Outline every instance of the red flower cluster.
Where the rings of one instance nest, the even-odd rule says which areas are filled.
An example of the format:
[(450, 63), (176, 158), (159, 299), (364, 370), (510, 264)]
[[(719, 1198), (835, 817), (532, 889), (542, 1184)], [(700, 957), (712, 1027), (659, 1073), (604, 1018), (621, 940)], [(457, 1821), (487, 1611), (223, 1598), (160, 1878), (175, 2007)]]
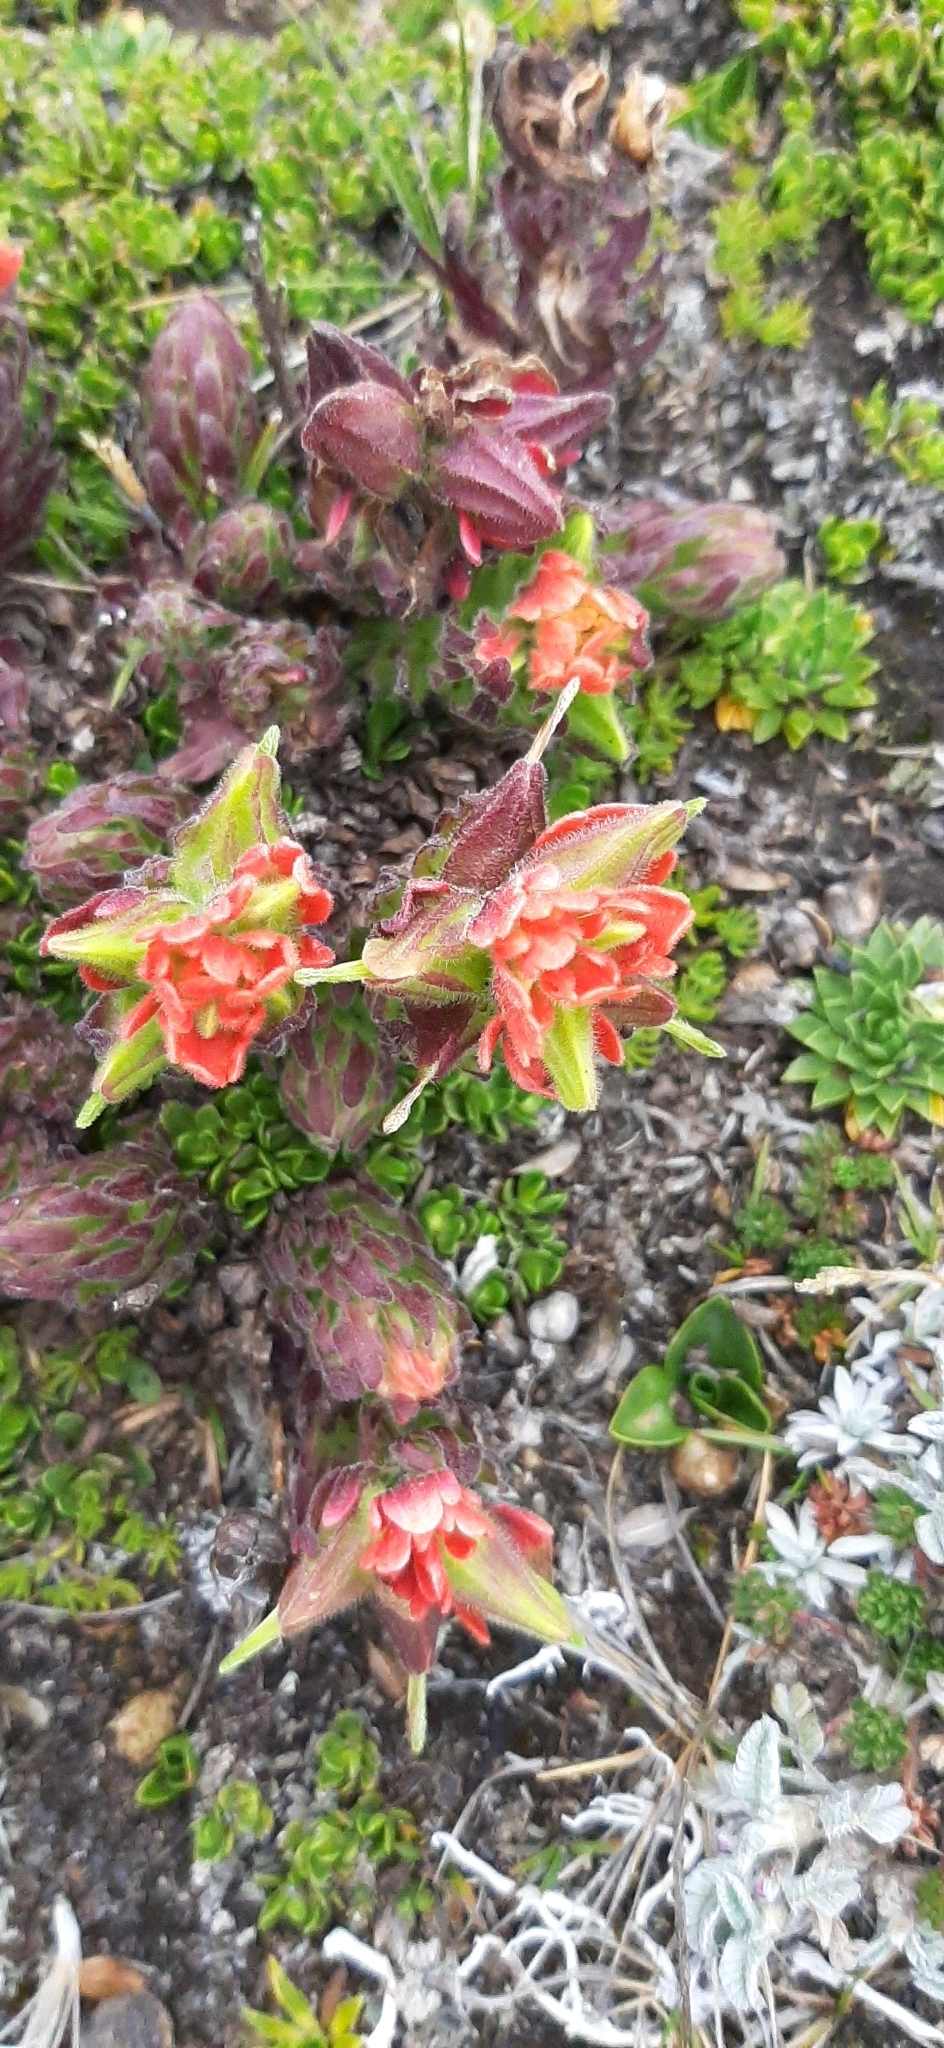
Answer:
[[(297, 1559), (272, 1618), (227, 1660), (230, 1668), (276, 1630), (286, 1638), (327, 1618), (365, 1596), (376, 1602), (388, 1634), (410, 1673), (420, 1675), (431, 1669), (441, 1623), (454, 1616), (480, 1645), (489, 1643), (488, 1620), (524, 1628), (548, 1641), (573, 1640), (567, 1611), (551, 1584), (553, 1531), (541, 1518), (510, 1505), (486, 1505), (440, 1458), (447, 1446), (423, 1437), (398, 1439), (389, 1462), (341, 1467), (325, 1474), (309, 1499), (292, 1545)], [(469, 1456), (454, 1442), (459, 1459)]]
[(550, 549), (542, 556), (536, 574), (507, 608), (507, 618), (522, 624), (487, 625), (477, 638), (476, 657), (486, 664), (502, 658), (514, 664), (519, 656), (528, 659), (528, 682), (534, 690), (553, 693), (575, 679), (587, 695), (609, 695), (636, 670), (648, 666), (651, 657), (644, 637), (649, 615), (634, 596), (620, 589), (592, 585), (580, 563), (561, 550)]
[[(665, 1020), (666, 1000), (648, 986), (652, 979), (670, 979), (675, 969), (670, 953), (692, 921), (689, 901), (660, 887), (677, 862), (675, 852), (662, 853), (631, 888), (571, 887), (553, 860), (555, 850), (567, 845), (582, 820), (563, 819), (540, 835), (526, 863), (495, 893), (469, 929), (470, 942), (489, 951), (493, 962), (492, 997), (496, 1010), (479, 1039), (479, 1065), (487, 1072), (500, 1039), (509, 1071), (518, 1084), (535, 1092), (553, 1093), (542, 1055), (558, 1011), (593, 1011), (593, 1047), (604, 1059), (617, 1066), (623, 1063), (624, 1047), (618, 1031), (601, 1006), (618, 1009), (627, 1025)], [(622, 807), (613, 807), (614, 817), (622, 821)], [(654, 1002), (659, 1017), (649, 1017)]]
[[(149, 991), (120, 1021), (119, 1040), (126, 1041), (157, 1017), (169, 1060), (203, 1084), (219, 1088), (240, 1080), (251, 1044), (267, 1024), (266, 1002), (291, 983), (298, 968), (327, 966), (334, 957), (328, 947), (303, 932), (296, 937), (260, 928), (234, 931), (260, 885), (290, 879), (298, 888), (298, 924), (322, 923), (332, 909), (332, 897), (316, 883), (303, 848), (285, 838), (273, 845), (253, 848), (236, 862), (232, 884), (205, 910), (173, 922), (139, 926), (137, 937), (147, 948), (136, 975)], [(98, 899), (97, 916), (107, 916), (110, 909), (128, 908), (129, 890), (109, 893)], [(114, 981), (80, 964), (79, 973), (90, 988), (109, 991)]]
[(472, 1557), (481, 1538), (489, 1533), (489, 1525), (473, 1494), (448, 1471), (434, 1471), (375, 1497), (369, 1507), (369, 1526), (373, 1536), (360, 1561), (360, 1568), (384, 1581), (395, 1596), (406, 1602), (413, 1620), (420, 1622), (431, 1608), (446, 1618), (453, 1610), (477, 1640), (488, 1642), (488, 1633), (480, 1617), (454, 1603), (441, 1552), (460, 1562)]
[(149, 1084), (169, 1061), (207, 1086), (222, 1087), (240, 1079), (251, 1044), (264, 1029), (286, 1023), (303, 1005), (296, 974), (329, 966), (333, 952), (304, 929), (330, 915), (333, 899), (317, 878), (302, 847), (287, 835), (278, 804), (279, 776), (273, 753), (277, 732), (241, 755), (203, 811), (176, 835), (171, 858), (154, 860), (125, 877), (125, 887), (104, 892), (53, 921), (41, 940), (42, 953), (74, 961), (85, 984), (104, 998), (90, 1017), (104, 1054), (96, 1073), (93, 1093), (79, 1115), (82, 1125), (93, 1120), (107, 1103)]

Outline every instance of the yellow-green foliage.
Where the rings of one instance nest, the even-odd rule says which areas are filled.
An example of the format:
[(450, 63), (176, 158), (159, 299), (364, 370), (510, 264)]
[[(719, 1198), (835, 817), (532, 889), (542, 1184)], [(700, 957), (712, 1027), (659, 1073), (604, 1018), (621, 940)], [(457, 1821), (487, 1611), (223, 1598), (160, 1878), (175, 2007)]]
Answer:
[[(132, 381), (177, 292), (216, 289), (258, 353), (249, 286), (242, 264), (243, 222), (256, 215), (270, 287), (283, 288), (292, 317), (346, 322), (382, 300), (390, 286), (369, 238), (376, 222), (393, 201), (399, 166), (434, 217), (465, 174), (460, 138), (459, 62), (440, 0), (407, 0), (389, 32), (362, 43), (349, 7), (332, 14), (329, 43), (316, 16), (269, 39), (177, 35), (162, 18), (117, 12), (79, 29), (60, 26), (46, 36), (18, 28), (6, 31), (0, 89), (0, 230), (26, 249), (17, 296), (39, 357), (37, 377), (58, 391), (60, 436), (70, 453), (70, 510), (54, 505), (52, 524), (93, 555), (104, 559), (120, 540), (126, 523), (118, 495), (78, 435), (113, 433)], [(412, 142), (421, 135), (425, 169), (420, 179), (413, 164)]]
[[(770, 299), (770, 274), (764, 263), (791, 248), (810, 254), (826, 220), (850, 214), (862, 230), (873, 284), (919, 322), (929, 322), (944, 296), (944, 150), (939, 113), (944, 81), (942, 0), (922, 0), (905, 13), (890, 0), (845, 0), (845, 4), (820, 4), (820, 0), (738, 0), (737, 10), (765, 64), (781, 77), (779, 108), (784, 138), (765, 178), (751, 165), (735, 176), (742, 195), (723, 204), (716, 215), (717, 267), (732, 285), (721, 311), (726, 333), (751, 335), (771, 345), (801, 346), (809, 333), (804, 307), (797, 298)], [(704, 140), (752, 154), (761, 122), (758, 58), (747, 52), (723, 70), (697, 82), (688, 121)], [(822, 112), (829, 105), (838, 117), (828, 131)]]

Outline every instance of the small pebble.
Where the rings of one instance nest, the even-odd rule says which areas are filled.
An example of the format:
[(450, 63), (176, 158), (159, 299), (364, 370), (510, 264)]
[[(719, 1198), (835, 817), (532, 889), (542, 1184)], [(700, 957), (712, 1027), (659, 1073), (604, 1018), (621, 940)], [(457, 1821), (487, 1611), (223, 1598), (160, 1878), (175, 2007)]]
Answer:
[(832, 884), (824, 893), (824, 909), (836, 936), (850, 942), (860, 941), (875, 927), (881, 914), (883, 895), (882, 875), (878, 869), (864, 865), (851, 881)]
[(132, 1696), (107, 1725), (116, 1751), (124, 1759), (139, 1769), (149, 1764), (156, 1754), (160, 1744), (174, 1729), (179, 1703), (177, 1692), (173, 1689), (149, 1689)]
[(582, 1150), (582, 1139), (572, 1132), (551, 1146), (522, 1163), (516, 1172), (540, 1171), (549, 1179), (561, 1177), (573, 1167)]
[(812, 966), (819, 954), (820, 938), (812, 921), (805, 912), (792, 905), (778, 919), (770, 934), (770, 945), (781, 968), (806, 968)]
[(614, 1387), (625, 1377), (635, 1351), (634, 1341), (622, 1328), (618, 1318), (606, 1313), (582, 1345), (574, 1367), (574, 1384), (582, 1389), (592, 1386), (602, 1380)]
[(519, 1363), (525, 1354), (525, 1346), (516, 1329), (513, 1317), (505, 1310), (497, 1317), (488, 1330), (487, 1339), (490, 1348), (496, 1352), (499, 1358), (515, 1364)]
[(82, 2000), (95, 2004), (142, 1992), (145, 1988), (145, 1979), (140, 1969), (104, 1953), (83, 1957), (79, 1972), (79, 1987)]
[(91, 2021), (82, 2031), (82, 2048), (174, 2048), (174, 2035), (170, 2017), (163, 2005), (147, 1991), (107, 2000), (99, 2004)]
[(533, 1303), (529, 1309), (527, 1317), (529, 1332), (533, 1340), (555, 1344), (568, 1343), (576, 1333), (580, 1320), (580, 1308), (576, 1296), (564, 1290), (556, 1290), (544, 1298)]
[(217, 1270), (218, 1283), (224, 1295), (238, 1308), (253, 1307), (259, 1300), (263, 1290), (263, 1280), (258, 1267), (247, 1261), (230, 1261), (219, 1266)]

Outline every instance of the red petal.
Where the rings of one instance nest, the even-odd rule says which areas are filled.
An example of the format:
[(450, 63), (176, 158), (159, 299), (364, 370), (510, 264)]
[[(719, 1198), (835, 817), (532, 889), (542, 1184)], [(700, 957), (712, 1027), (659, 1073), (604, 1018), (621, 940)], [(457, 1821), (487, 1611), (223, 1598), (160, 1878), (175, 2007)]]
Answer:
[(491, 1639), (488, 1628), (481, 1616), (468, 1606), (455, 1603), (454, 1610), (457, 1619), (476, 1643), (483, 1648), (488, 1647)]
[(356, 497), (356, 490), (352, 487), (347, 490), (338, 493), (331, 506), (324, 532), (324, 541), (327, 546), (333, 546), (339, 537), (350, 513)]
[(624, 1044), (611, 1020), (602, 1011), (597, 1011), (594, 1017), (593, 1028), (595, 1048), (605, 1060), (616, 1066), (622, 1066), (624, 1061)]
[(459, 512), (459, 525), (460, 541), (463, 549), (470, 562), (476, 567), (481, 565), (482, 559), (482, 544), (478, 534), (465, 512)]

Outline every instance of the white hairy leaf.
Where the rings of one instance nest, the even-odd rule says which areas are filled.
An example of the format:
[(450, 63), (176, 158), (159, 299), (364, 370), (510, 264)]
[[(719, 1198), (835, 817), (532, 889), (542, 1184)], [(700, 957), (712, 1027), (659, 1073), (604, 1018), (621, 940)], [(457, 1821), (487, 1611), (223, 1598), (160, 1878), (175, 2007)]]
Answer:
[(861, 1890), (859, 1879), (852, 1865), (837, 1857), (834, 1850), (824, 1850), (814, 1860), (805, 1873), (784, 1879), (783, 1892), (787, 1903), (794, 1909), (806, 1908), (818, 1916), (829, 1918), (837, 1917), (859, 1898)]
[(862, 1795), (855, 1817), (855, 1825), (873, 1841), (884, 1845), (896, 1842), (906, 1833), (912, 1822), (912, 1815), (899, 1784), (880, 1784), (871, 1787)]
[(747, 2007), (758, 2009), (762, 2003), (759, 1984), (759, 1972), (772, 1945), (762, 1936), (732, 1936), (725, 1944), (719, 1960), (718, 1973), (721, 1986), (733, 2010), (743, 2012)]
[(732, 1771), (732, 1790), (741, 1801), (756, 1812), (768, 1812), (781, 1798), (781, 1782), (779, 1752), (779, 1731), (772, 1717), (765, 1715), (748, 1728), (737, 1749)]

